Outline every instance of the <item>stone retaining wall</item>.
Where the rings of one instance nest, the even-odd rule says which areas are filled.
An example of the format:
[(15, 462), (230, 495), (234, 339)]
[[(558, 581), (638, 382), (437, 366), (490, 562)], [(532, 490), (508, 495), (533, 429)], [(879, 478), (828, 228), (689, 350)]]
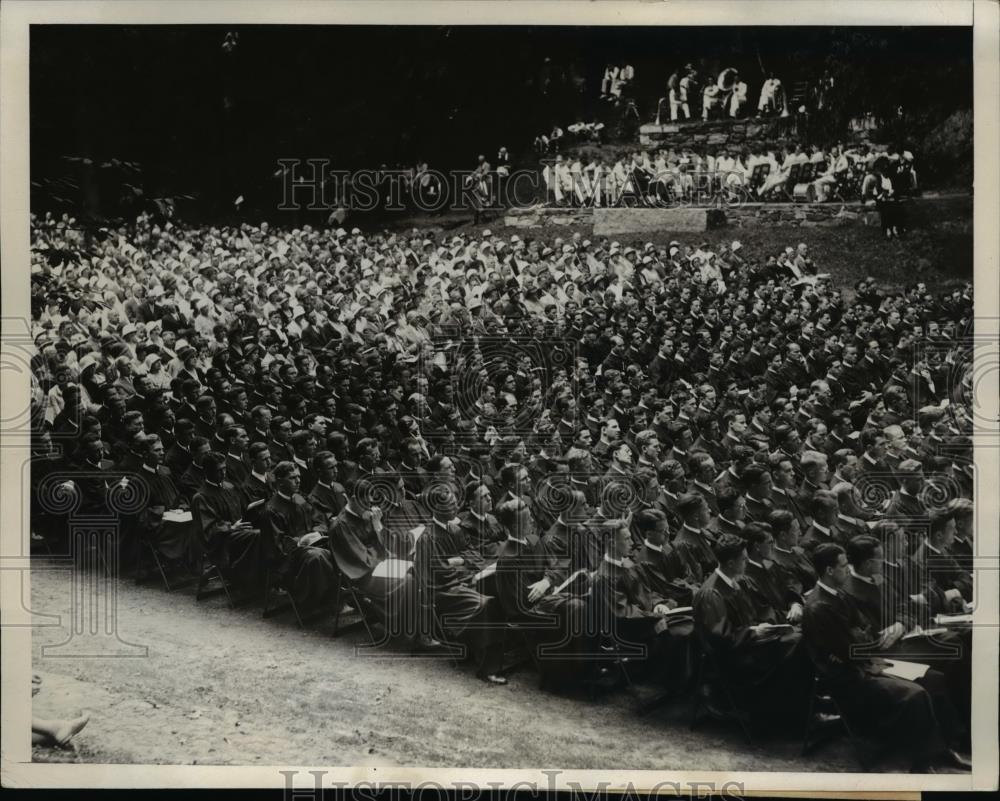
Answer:
[[(877, 210), (857, 203), (842, 203), (830, 202), (821, 204), (771, 203), (727, 207), (723, 209), (689, 208), (663, 209), (598, 209), (602, 231), (608, 226), (616, 231), (673, 230), (703, 230), (727, 225), (736, 228), (760, 226), (823, 226), (878, 225)], [(966, 232), (971, 231), (973, 198), (967, 195), (927, 196), (908, 201), (906, 210), (911, 226), (959, 228)], [(550, 226), (595, 226), (595, 209), (535, 207), (508, 210), (503, 222), (509, 227), (530, 229)]]

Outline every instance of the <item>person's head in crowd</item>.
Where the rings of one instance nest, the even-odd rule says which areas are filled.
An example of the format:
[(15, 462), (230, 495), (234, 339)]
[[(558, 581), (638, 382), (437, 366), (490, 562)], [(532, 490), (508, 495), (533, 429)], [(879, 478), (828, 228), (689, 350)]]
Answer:
[(689, 471), (693, 479), (703, 484), (710, 485), (718, 474), (715, 462), (711, 455), (703, 451), (697, 451), (691, 454), (688, 465)]
[(699, 530), (704, 529), (709, 523), (711, 519), (711, 511), (703, 496), (698, 493), (685, 493), (678, 498), (677, 505), (677, 510), (686, 526), (692, 529)]
[(495, 517), (510, 538), (525, 541), (535, 533), (535, 523), (529, 507), (525, 501), (519, 498), (512, 498), (501, 502), (496, 508)]
[(669, 527), (666, 515), (661, 509), (645, 509), (636, 513), (634, 520), (635, 525), (639, 533), (644, 539), (646, 543), (662, 549), (669, 537)]
[(746, 542), (742, 537), (732, 534), (722, 534), (714, 544), (712, 549), (717, 560), (719, 571), (731, 579), (741, 576), (745, 573), (748, 559)]
[(740, 477), (742, 486), (748, 500), (762, 501), (769, 500), (771, 496), (772, 479), (770, 473), (765, 465), (754, 463), (747, 466), (742, 472)]
[(301, 484), (301, 473), (298, 466), (292, 461), (281, 461), (274, 467), (273, 474), (276, 491), (286, 497), (292, 497), (299, 492)]
[(812, 554), (812, 562), (819, 581), (832, 590), (838, 590), (845, 585), (849, 576), (849, 565), (846, 553), (843, 547), (835, 543), (822, 543), (816, 547)]
[(267, 443), (258, 441), (250, 444), (247, 450), (247, 455), (252, 471), (260, 476), (267, 476), (270, 472), (273, 465), (273, 460), (269, 447)]
[(194, 436), (191, 441), (190, 450), (193, 464), (199, 467), (202, 467), (206, 456), (211, 452), (211, 443), (207, 438), (199, 436)]
[(741, 530), (740, 535), (745, 542), (748, 560), (762, 566), (773, 558), (773, 550), (775, 539), (770, 526), (766, 523), (750, 522)]
[(791, 511), (782, 509), (769, 511), (766, 521), (770, 526), (775, 542), (775, 546), (787, 552), (792, 552), (798, 545), (801, 534), (801, 529), (798, 519)]
[(951, 548), (954, 543), (956, 531), (956, 524), (954, 514), (947, 509), (935, 510), (929, 515), (927, 532), (928, 531), (927, 541), (933, 549), (944, 552)]
[(227, 479), (227, 463), (225, 455), (217, 452), (210, 452), (205, 455), (201, 464), (202, 468), (205, 472), (205, 480), (217, 485), (222, 485)]
[(954, 518), (956, 527), (955, 538), (964, 543), (972, 543), (975, 525), (974, 520), (974, 506), (972, 501), (966, 498), (957, 498), (948, 502), (946, 509)]
[(800, 468), (806, 480), (816, 487), (825, 482), (828, 476), (828, 459), (826, 454), (816, 451), (804, 451), (800, 460)]
[(839, 511), (839, 504), (836, 494), (826, 490), (818, 490), (814, 494), (809, 504), (809, 512), (815, 524), (829, 528), (836, 522)]
[(176, 443), (185, 448), (190, 449), (195, 430), (195, 425), (189, 418), (182, 418), (177, 420), (174, 426), (174, 434)]
[(338, 462), (333, 453), (327, 450), (323, 450), (316, 453), (312, 458), (311, 468), (316, 476), (318, 482), (326, 486), (330, 486), (337, 481), (338, 473)]
[(316, 446), (316, 440), (314, 434), (307, 430), (301, 429), (293, 433), (287, 442), (291, 447), (296, 458), (308, 463), (314, 457)]
[(271, 418), (270, 429), (270, 433), (273, 440), (278, 443), (284, 445), (288, 443), (293, 431), (293, 426), (290, 420), (283, 416), (278, 415)]
[(877, 537), (866, 535), (859, 535), (850, 539), (846, 549), (848, 561), (852, 572), (864, 578), (875, 579), (883, 575), (884, 552), (882, 544)]
[(464, 490), (464, 494), (465, 506), (475, 515), (479, 518), (484, 518), (493, 511), (493, 504), (492, 495), (489, 489), (488, 485), (479, 480), (474, 480), (466, 483)]
[(717, 502), (720, 516), (733, 523), (742, 523), (746, 517), (746, 503), (741, 492), (734, 487), (728, 486), (718, 492), (717, 497)]

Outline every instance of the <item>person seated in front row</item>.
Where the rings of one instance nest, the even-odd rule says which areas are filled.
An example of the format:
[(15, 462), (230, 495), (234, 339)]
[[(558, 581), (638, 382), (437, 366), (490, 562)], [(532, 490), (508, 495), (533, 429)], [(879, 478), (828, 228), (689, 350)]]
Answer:
[(867, 651), (873, 656), (895, 656), (934, 668), (946, 683), (952, 704), (961, 716), (961, 721), (951, 722), (952, 727), (968, 735), (971, 710), (971, 628), (925, 630), (918, 621), (925, 619), (922, 613), (928, 606), (916, 596), (911, 597), (908, 587), (900, 583), (896, 575), (884, 572), (885, 555), (898, 553), (904, 545), (903, 532), (892, 521), (881, 521), (875, 528), (880, 538), (864, 535), (851, 538), (847, 547), (850, 574), (843, 589), (851, 598), (876, 636)]
[[(823, 682), (823, 690), (832, 696), (849, 724), (864, 735), (875, 736), (896, 746), (911, 756), (911, 772), (927, 772), (940, 763), (969, 769), (972, 765), (957, 753), (947, 739), (938, 710), (941, 698), (934, 699), (921, 684), (886, 672), (890, 667), (884, 660), (861, 654), (858, 649), (879, 639), (844, 588), (850, 574), (845, 549), (835, 543), (823, 543), (813, 552), (812, 559), (818, 577), (817, 584), (807, 597), (803, 617), (803, 634), (818, 676)], [(944, 714), (945, 721), (953, 716)]]
[(420, 596), (421, 612), (425, 619), (438, 618), (442, 636), (456, 639), (471, 650), (476, 663), (476, 676), (491, 684), (504, 685), (508, 680), (501, 674), (504, 642), (503, 611), (497, 598), (483, 593), (479, 585), (486, 577), (475, 563), (462, 554), (467, 550), (466, 540), (457, 520), (458, 505), (453, 493), (446, 488), (434, 498), (432, 520), (416, 541), (414, 565)]
[(418, 592), (411, 561), (400, 559), (387, 547), (388, 534), (382, 509), (372, 503), (378, 492), (369, 478), (350, 478), (344, 488), (346, 501), (343, 509), (329, 524), (328, 539), (331, 556), (341, 576), (370, 602), (372, 611), (386, 638), (409, 636), (416, 645), (429, 645), (431, 639), (418, 616)]
[(776, 723), (801, 723), (813, 675), (801, 644), (801, 634), (790, 625), (775, 625), (761, 620), (744, 578), (748, 561), (746, 543), (737, 535), (722, 535), (714, 547), (718, 565), (694, 595), (695, 631), (707, 655), (721, 674), (721, 679), (729, 685), (738, 705), (750, 712), (751, 717)]
[(655, 680), (684, 687), (690, 675), (690, 636), (693, 629), (690, 614), (671, 615), (671, 611), (679, 605), (674, 599), (657, 594), (645, 583), (643, 571), (631, 560), (632, 538), (627, 521), (618, 520), (611, 525), (604, 558), (591, 580), (591, 601), (587, 609), (588, 620), (586, 630), (598, 632), (614, 641), (620, 653), (642, 663)]
[(299, 608), (305, 610), (316, 609), (329, 600), (336, 588), (338, 577), (326, 540), (326, 526), (324, 515), (316, 509), (299, 493), (300, 479), (298, 466), (293, 461), (282, 461), (274, 469), (275, 492), (266, 503), (264, 513), (272, 535), (265, 541), (265, 556), (271, 569), (275, 571), (283, 588), (287, 591)]

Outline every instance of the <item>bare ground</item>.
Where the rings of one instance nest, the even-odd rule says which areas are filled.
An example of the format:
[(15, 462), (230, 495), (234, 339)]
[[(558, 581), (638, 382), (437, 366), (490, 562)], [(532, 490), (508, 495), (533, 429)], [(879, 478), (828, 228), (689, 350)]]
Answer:
[[(196, 603), (192, 588), (167, 593), (159, 585), (139, 586), (124, 578), (117, 581), (118, 638), (69, 639), (72, 575), (68, 570), (34, 570), (31, 595), (33, 612), (59, 615), (60, 625), (34, 629), (33, 668), (44, 680), (33, 704), (37, 717), (68, 717), (86, 709), (93, 719), (76, 740), (75, 752), (35, 747), (34, 761), (104, 763), (381, 765), (522, 768), (526, 767), (661, 769), (804, 771), (854, 771), (858, 769), (845, 739), (835, 740), (807, 759), (799, 758), (797, 738), (762, 740), (755, 748), (747, 747), (735, 726), (711, 720), (690, 732), (685, 705), (669, 706), (639, 718), (624, 691), (592, 701), (539, 691), (535, 672), (526, 668), (514, 673), (507, 687), (486, 686), (470, 670), (441, 659), (358, 655), (359, 631), (332, 639), (329, 624), (317, 623), (300, 630), (287, 616), (262, 621), (259, 606), (230, 610), (219, 597)], [(146, 656), (127, 656), (126, 642), (147, 647)], [(65, 656), (83, 644), (98, 657)], [(42, 646), (70, 642), (42, 656)]]

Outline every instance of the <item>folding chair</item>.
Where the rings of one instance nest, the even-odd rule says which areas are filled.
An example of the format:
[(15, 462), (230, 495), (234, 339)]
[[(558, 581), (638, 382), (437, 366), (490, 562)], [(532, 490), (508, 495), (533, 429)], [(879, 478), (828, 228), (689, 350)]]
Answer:
[[(236, 606), (230, 590), (230, 582), (222, 570), (216, 563), (209, 559), (207, 553), (202, 552), (199, 564), (199, 577), (195, 596), (196, 602), (225, 593), (228, 605), (231, 610)], [(208, 586), (214, 581), (218, 581), (218, 586), (214, 587)]]
[[(752, 746), (754, 742), (750, 726), (750, 716), (737, 704), (735, 696), (716, 659), (699, 639), (701, 655), (695, 681), (689, 729), (693, 731), (701, 720), (703, 711), (707, 711), (712, 717), (722, 720), (730, 720), (734, 718), (738, 721), (747, 744)], [(729, 709), (721, 710), (709, 704), (707, 700), (713, 687), (721, 690)]]
[(793, 196), (794, 187), (800, 182), (800, 178), (803, 166), (800, 162), (790, 165), (788, 176), (781, 186), (781, 190), (786, 199), (790, 201), (794, 199)]
[(840, 722), (851, 744), (863, 773), (870, 772), (877, 762), (885, 754), (885, 747), (873, 749), (870, 743), (860, 736), (852, 726), (831, 694), (826, 690), (820, 677), (815, 676), (811, 693), (810, 693), (805, 722), (800, 756), (806, 756), (830, 740), (830, 736), (819, 738), (815, 737), (814, 717), (821, 702), (840, 717)]
[[(332, 637), (336, 637), (343, 633), (363, 626), (367, 633), (370, 640), (373, 645), (377, 643), (367, 612), (372, 607), (372, 602), (360, 592), (349, 582), (342, 580), (338, 585), (335, 601), (336, 612), (334, 618)], [(345, 593), (352, 607), (357, 613), (358, 619), (341, 628), (341, 619), (343, 615), (343, 605)]]
[[(268, 566), (265, 570), (264, 585), (264, 596), (262, 614), (262, 618), (266, 619), (286, 611), (290, 608), (294, 614), (299, 627), (303, 628), (303, 621), (293, 597), (281, 588), (277, 581), (277, 577), (272, 567)], [(271, 606), (272, 595), (279, 590), (287, 600), (283, 603)]]
[(147, 579), (148, 561), (143, 559), (144, 554), (151, 558), (153, 565), (159, 574), (165, 590), (169, 592), (189, 586), (194, 582), (195, 577), (188, 575), (178, 582), (171, 584), (167, 568), (174, 567), (180, 567), (180, 565), (172, 564), (158, 552), (154, 544), (144, 537), (140, 536), (139, 540), (140, 548), (137, 556), (135, 580), (136, 586), (141, 584)]
[(751, 174), (750, 181), (750, 186), (755, 194), (764, 183), (770, 172), (771, 167), (769, 163), (759, 163), (754, 168)]

